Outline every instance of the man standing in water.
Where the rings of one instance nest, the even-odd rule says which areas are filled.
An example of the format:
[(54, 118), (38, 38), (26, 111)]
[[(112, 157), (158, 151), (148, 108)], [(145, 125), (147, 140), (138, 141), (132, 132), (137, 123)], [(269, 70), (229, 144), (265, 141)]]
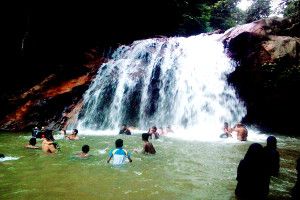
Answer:
[(237, 123), (234, 128), (233, 131), (236, 131), (237, 135), (237, 139), (241, 141), (247, 141), (248, 131), (245, 126), (241, 123)]

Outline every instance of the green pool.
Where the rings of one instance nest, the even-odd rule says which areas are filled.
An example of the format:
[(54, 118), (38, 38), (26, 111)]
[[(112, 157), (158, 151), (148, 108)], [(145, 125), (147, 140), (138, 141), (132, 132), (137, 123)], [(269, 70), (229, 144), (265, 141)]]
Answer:
[[(134, 153), (133, 149), (142, 147), (141, 135), (125, 136), (83, 136), (77, 141), (58, 140), (61, 149), (56, 155), (48, 155), (39, 150), (24, 149), (24, 146), (30, 138), (29, 133), (12, 134), (3, 131), (0, 135), (0, 152), (8, 156), (19, 157), (19, 160), (8, 160), (0, 163), (0, 199), (105, 199), (185, 199), (235, 199), (234, 195), (236, 171), (239, 162), (243, 157), (247, 149), (252, 142), (240, 143), (185, 141), (165, 137), (153, 142), (158, 155), (150, 156)], [(300, 156), (300, 138), (278, 137), (278, 147), (281, 157), (281, 164), (280, 177), (271, 179), (270, 199), (290, 199), (289, 193), (296, 180), (295, 160)], [(132, 153), (133, 162), (120, 168), (116, 168), (106, 162), (109, 149), (114, 147), (114, 141), (118, 138), (123, 138), (125, 148)], [(93, 156), (87, 159), (76, 158), (74, 154), (80, 151), (83, 144), (88, 144), (91, 148), (90, 152)], [(259, 142), (264, 145), (264, 142)]]

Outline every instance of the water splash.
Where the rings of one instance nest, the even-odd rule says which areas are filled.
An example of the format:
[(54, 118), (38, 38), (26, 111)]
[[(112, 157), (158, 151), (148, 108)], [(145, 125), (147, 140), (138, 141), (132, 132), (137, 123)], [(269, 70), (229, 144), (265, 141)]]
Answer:
[(232, 124), (240, 121), (246, 115), (246, 109), (242, 102), (238, 99), (234, 90), (226, 81), (226, 76), (234, 70), (234, 66), (230, 59), (225, 55), (222, 43), (218, 41), (219, 35), (199, 35), (186, 38), (181, 37), (171, 38), (160, 38), (135, 41), (132, 45), (119, 47), (113, 54), (111, 60), (101, 66), (96, 77), (85, 94), (83, 109), (79, 115), (78, 127), (82, 132), (93, 131), (116, 130), (123, 123), (146, 130), (151, 126), (165, 127), (170, 125), (178, 130), (180, 137), (201, 138), (215, 138), (220, 135), (224, 120)]

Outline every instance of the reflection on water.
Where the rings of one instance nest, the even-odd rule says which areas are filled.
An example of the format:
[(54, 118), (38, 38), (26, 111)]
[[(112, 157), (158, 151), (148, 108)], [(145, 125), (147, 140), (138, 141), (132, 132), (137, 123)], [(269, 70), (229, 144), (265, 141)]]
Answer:
[[(0, 162), (0, 199), (123, 199), (234, 199), (234, 191), (236, 184), (236, 172), (239, 161), (243, 158), (245, 153), (252, 142), (224, 142), (220, 141), (208, 142), (179, 140), (175, 138), (165, 137), (152, 141), (157, 151), (155, 156), (147, 156), (133, 152), (134, 149), (142, 147), (141, 135), (137, 133), (132, 136), (87, 136), (77, 141), (57, 140), (62, 149), (55, 155), (48, 155), (39, 150), (25, 149), (24, 145), (28, 142), (28, 136), (3, 133), (0, 136), (0, 153), (15, 157), (20, 157), (19, 160)], [(274, 199), (290, 199), (289, 192), (296, 180), (295, 161), (300, 155), (300, 139), (280, 136), (278, 140), (278, 147), (281, 157), (281, 164), (280, 177), (271, 179), (270, 197)], [(107, 153), (114, 145), (114, 141), (120, 137), (124, 140), (124, 147), (132, 153), (133, 162), (117, 169), (106, 163)], [(83, 144), (89, 144), (91, 157), (87, 159), (76, 158), (74, 154), (80, 151)], [(261, 144), (265, 145), (264, 141), (260, 140)]]

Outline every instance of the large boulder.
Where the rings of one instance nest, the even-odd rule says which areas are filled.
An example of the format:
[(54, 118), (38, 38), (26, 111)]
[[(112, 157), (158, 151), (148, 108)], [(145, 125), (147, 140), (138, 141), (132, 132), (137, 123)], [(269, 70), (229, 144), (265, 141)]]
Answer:
[(294, 26), (290, 20), (281, 18), (267, 18), (243, 25), (235, 27), (225, 32), (222, 40), (229, 56), (236, 60), (237, 65), (236, 69), (229, 77), (229, 82), (235, 86), (239, 95), (245, 102), (247, 107), (248, 113), (244, 120), (245, 122), (258, 125), (268, 131), (279, 132), (285, 134), (298, 134), (298, 121), (297, 116), (300, 111), (300, 98), (298, 94), (300, 85), (300, 41), (299, 37), (295, 37)]

